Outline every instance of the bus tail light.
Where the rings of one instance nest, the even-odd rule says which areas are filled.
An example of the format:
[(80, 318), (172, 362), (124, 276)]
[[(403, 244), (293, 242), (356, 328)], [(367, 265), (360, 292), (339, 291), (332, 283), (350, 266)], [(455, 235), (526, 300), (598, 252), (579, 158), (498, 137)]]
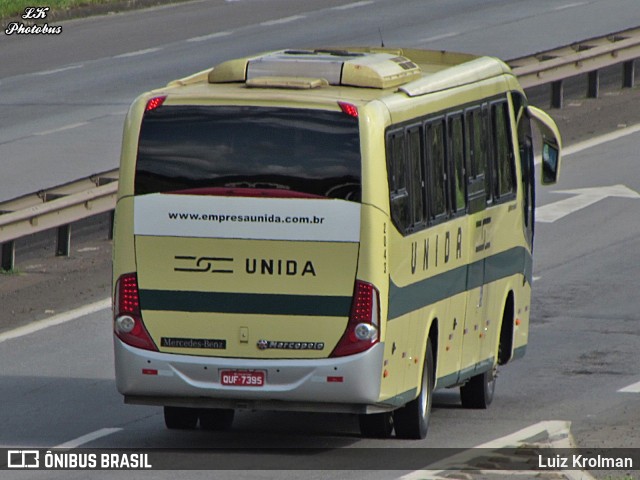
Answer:
[(363, 281), (357, 280), (355, 286), (349, 319), (345, 332), (330, 356), (333, 357), (338, 357), (350, 355), (366, 351), (379, 341), (379, 291), (372, 285)]
[(358, 109), (355, 105), (345, 102), (339, 101), (338, 104), (341, 108), (342, 112), (354, 118), (358, 118), (359, 112), (358, 114)]
[(159, 96), (149, 99), (145, 107), (145, 112), (148, 112), (154, 110), (158, 108), (163, 104), (167, 97), (168, 96)]
[(147, 350), (157, 351), (157, 348), (146, 329), (142, 320), (139, 298), (137, 277), (135, 273), (123, 274), (118, 280), (117, 279), (114, 306), (114, 330), (117, 337), (125, 343), (131, 346)]

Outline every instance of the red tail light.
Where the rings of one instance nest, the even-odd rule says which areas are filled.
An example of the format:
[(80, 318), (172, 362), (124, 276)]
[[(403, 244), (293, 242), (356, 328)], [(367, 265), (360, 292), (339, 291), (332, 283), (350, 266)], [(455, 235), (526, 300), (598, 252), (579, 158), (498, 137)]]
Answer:
[(157, 351), (157, 348), (146, 329), (141, 317), (137, 278), (136, 273), (129, 273), (121, 276), (116, 283), (116, 289), (114, 303), (114, 330), (117, 337), (125, 343), (131, 346), (147, 350)]
[(163, 104), (167, 97), (165, 96), (159, 96), (157, 97), (151, 98), (147, 103), (145, 108), (145, 112), (148, 112), (154, 110), (158, 108)]
[(374, 286), (368, 283), (357, 280), (355, 286), (350, 315), (346, 330), (330, 356), (333, 357), (338, 357), (356, 354), (367, 350), (379, 342), (379, 292)]
[(338, 102), (339, 105), (343, 113), (344, 113), (354, 118), (358, 118), (358, 110), (356, 106), (352, 104), (345, 102)]

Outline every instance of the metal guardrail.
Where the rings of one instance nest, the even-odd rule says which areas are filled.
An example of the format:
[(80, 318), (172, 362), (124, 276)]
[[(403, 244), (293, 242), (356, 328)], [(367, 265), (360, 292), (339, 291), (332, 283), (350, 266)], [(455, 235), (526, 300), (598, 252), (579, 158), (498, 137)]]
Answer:
[[(43, 191), (23, 196), (0, 204), (0, 234), (1, 256), (0, 270), (10, 271), (14, 269), (15, 259), (15, 241), (28, 235), (57, 227), (57, 240), (56, 255), (68, 256), (70, 251), (71, 224), (76, 221), (114, 209), (116, 200), (118, 171), (114, 170)], [(582, 74), (588, 74), (587, 96), (593, 98), (598, 96), (599, 86), (599, 70), (618, 64), (623, 66), (622, 87), (634, 87), (634, 61), (640, 57), (640, 27), (601, 37), (590, 39), (567, 46), (508, 61), (510, 66), (524, 88), (551, 84), (551, 107), (561, 108), (563, 99), (563, 80)]]
[(57, 238), (56, 255), (68, 256), (70, 252), (71, 224), (88, 217), (113, 210), (115, 206), (118, 181), (118, 169), (83, 179), (0, 203), (0, 221), (1, 269), (5, 271), (13, 271), (15, 262), (15, 240), (34, 233), (57, 228)]
[(510, 66), (524, 88), (528, 88), (541, 85), (551, 84), (551, 107), (556, 108), (562, 108), (563, 100), (563, 80), (582, 74), (588, 74), (587, 98), (597, 98), (599, 94), (599, 74), (601, 69), (622, 63), (622, 88), (631, 88), (634, 84), (634, 61), (640, 57), (640, 27), (600, 37), (586, 40), (567, 46), (508, 61)]

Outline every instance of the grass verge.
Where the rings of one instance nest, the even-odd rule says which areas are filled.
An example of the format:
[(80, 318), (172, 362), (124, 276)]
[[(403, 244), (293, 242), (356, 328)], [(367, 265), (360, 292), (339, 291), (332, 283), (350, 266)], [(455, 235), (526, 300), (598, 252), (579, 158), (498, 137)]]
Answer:
[[(0, 0), (0, 24), (4, 26), (13, 21), (21, 22), (27, 24), (41, 24), (73, 18), (84, 17), (99, 14), (104, 14), (173, 3), (183, 2), (188, 0), (34, 0)], [(21, 16), (27, 7), (49, 7), (46, 19), (39, 19), (23, 20)]]
[(5, 18), (20, 17), (24, 12), (27, 7), (50, 7), (50, 14), (55, 15), (81, 6), (102, 5), (112, 3), (116, 3), (116, 0), (44, 0), (41, 4), (32, 0), (5, 0), (0, 3), (0, 18)]

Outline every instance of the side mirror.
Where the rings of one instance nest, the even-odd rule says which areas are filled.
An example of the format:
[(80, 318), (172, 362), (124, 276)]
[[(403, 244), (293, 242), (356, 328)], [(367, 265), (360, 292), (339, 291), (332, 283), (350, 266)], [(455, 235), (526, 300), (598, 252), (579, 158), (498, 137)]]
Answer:
[(543, 143), (542, 150), (542, 170), (541, 183), (544, 185), (550, 185), (556, 183), (559, 177), (561, 161), (561, 137), (557, 126), (553, 119), (542, 110), (532, 106), (528, 106), (527, 111), (530, 116), (534, 120), (540, 131)]
[(541, 181), (543, 185), (549, 185), (557, 182), (559, 170), (559, 151), (558, 146), (550, 142), (546, 141), (543, 143), (542, 160), (542, 177)]

